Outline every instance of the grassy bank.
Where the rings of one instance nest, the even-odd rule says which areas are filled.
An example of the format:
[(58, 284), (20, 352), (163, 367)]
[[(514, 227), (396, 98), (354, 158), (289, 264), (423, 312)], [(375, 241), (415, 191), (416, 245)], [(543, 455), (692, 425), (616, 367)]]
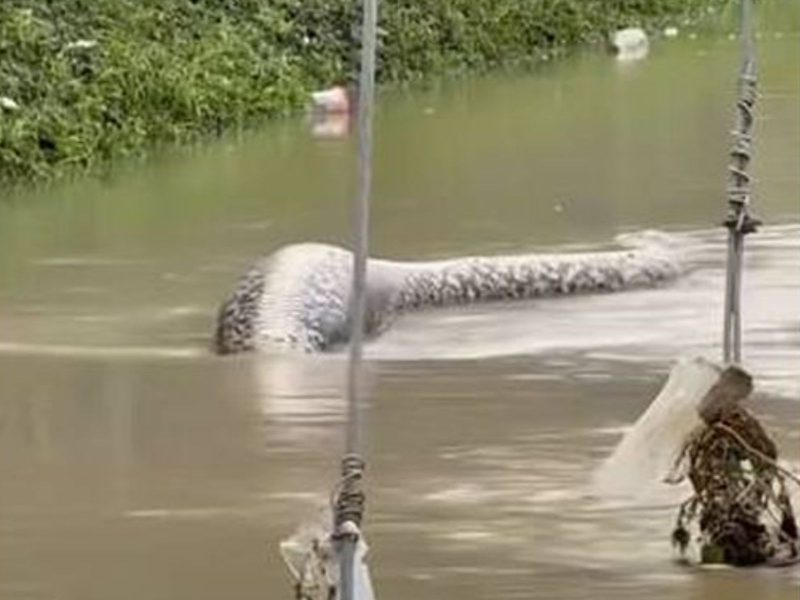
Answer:
[[(309, 89), (347, 80), (354, 74), (357, 51), (358, 1), (352, 0), (3, 0), (0, 4), (0, 182), (49, 180), (126, 157), (140, 156), (159, 144), (191, 141), (247, 125), (258, 119), (289, 113), (303, 105)], [(379, 78), (385, 82), (403, 82), (447, 73), (476, 71), (507, 63), (525, 63), (556, 55), (576, 46), (602, 41), (610, 30), (629, 25), (655, 27), (701, 13), (706, 7), (721, 5), (725, 0), (386, 0), (382, 3)]]

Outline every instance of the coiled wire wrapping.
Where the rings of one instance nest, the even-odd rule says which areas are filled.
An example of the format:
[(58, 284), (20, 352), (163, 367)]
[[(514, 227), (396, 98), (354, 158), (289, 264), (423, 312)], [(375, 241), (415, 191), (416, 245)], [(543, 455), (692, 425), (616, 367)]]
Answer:
[(732, 133), (734, 140), (730, 155), (729, 176), (731, 183), (728, 189), (728, 213), (723, 224), (728, 230), (728, 241), (723, 344), (723, 356), (725, 363), (741, 363), (741, 288), (744, 236), (755, 231), (761, 222), (749, 214), (751, 195), (751, 178), (747, 170), (752, 156), (752, 137), (751, 132), (755, 118), (754, 109), (757, 96), (757, 85), (755, 51), (753, 36), (752, 0), (742, 0), (741, 31), (744, 57), (739, 79), (735, 129)]
[(334, 536), (339, 536), (348, 534), (342, 528), (343, 524), (350, 522), (360, 528), (363, 517), (365, 504), (365, 495), (361, 487), (366, 463), (358, 454), (345, 454), (341, 461), (341, 478), (336, 487), (332, 499), (335, 530)]

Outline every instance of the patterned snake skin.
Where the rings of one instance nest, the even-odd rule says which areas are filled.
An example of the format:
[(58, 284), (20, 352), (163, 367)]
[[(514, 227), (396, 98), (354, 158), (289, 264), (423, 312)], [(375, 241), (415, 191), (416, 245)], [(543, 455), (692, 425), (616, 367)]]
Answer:
[[(406, 311), (428, 306), (445, 306), (492, 300), (519, 299), (592, 292), (608, 292), (656, 285), (675, 278), (682, 272), (680, 262), (663, 234), (651, 232), (639, 235), (626, 250), (587, 253), (535, 254), (512, 256), (470, 257), (430, 262), (402, 262), (374, 259), (368, 260), (366, 332), (373, 335), (388, 327), (394, 317)], [(348, 302), (351, 283), (352, 254), (340, 247), (318, 244), (299, 244), (287, 246), (259, 260), (241, 278), (235, 290), (219, 311), (215, 339), (215, 351), (224, 354), (274, 347), (290, 347), (309, 352), (323, 351), (347, 342), (349, 325)]]

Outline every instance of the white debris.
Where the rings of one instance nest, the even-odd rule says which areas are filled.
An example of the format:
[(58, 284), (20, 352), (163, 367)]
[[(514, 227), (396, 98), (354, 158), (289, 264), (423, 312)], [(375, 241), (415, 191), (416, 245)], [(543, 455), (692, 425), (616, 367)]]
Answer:
[(311, 99), (314, 109), (319, 111), (335, 113), (344, 113), (349, 111), (350, 107), (350, 102), (348, 90), (342, 86), (336, 86), (331, 88), (314, 92), (311, 93)]
[(0, 108), (10, 111), (14, 111), (19, 110), (20, 106), (12, 99), (6, 96), (0, 96)]
[(645, 31), (640, 28), (627, 28), (615, 32), (611, 40), (611, 45), (615, 52), (618, 60), (638, 60), (646, 57), (649, 51), (649, 40)]
[(664, 29), (663, 33), (665, 37), (669, 38), (673, 38), (677, 36), (679, 32), (678, 28), (673, 26), (669, 26)]
[(700, 403), (719, 377), (721, 369), (712, 363), (700, 357), (681, 359), (671, 371), (669, 378), (662, 390), (594, 475), (593, 486), (594, 492), (601, 496), (626, 496), (641, 500), (665, 487), (664, 479), (670, 472), (688, 434), (702, 423), (697, 410)]
[(65, 46), (65, 50), (69, 51), (72, 50), (79, 50), (90, 49), (95, 48), (98, 44), (97, 40), (90, 40), (80, 39), (69, 43)]

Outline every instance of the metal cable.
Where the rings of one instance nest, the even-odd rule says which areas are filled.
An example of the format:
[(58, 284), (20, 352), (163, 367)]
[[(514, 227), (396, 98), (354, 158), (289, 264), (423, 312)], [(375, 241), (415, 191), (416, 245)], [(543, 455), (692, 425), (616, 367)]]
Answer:
[(363, 0), (362, 44), (361, 51), (357, 124), (358, 134), (358, 161), (357, 194), (353, 209), (353, 272), (350, 302), (350, 340), (347, 385), (347, 425), (345, 451), (341, 464), (342, 469), (340, 486), (335, 505), (335, 531), (341, 545), (340, 599), (353, 600), (355, 591), (353, 578), (355, 550), (358, 542), (358, 532), (363, 516), (365, 496), (361, 488), (365, 463), (360, 454), (362, 442), (360, 383), (364, 319), (366, 308), (366, 265), (368, 254), (369, 201), (372, 185), (372, 157), (373, 135), (372, 120), (374, 101), (377, 16), (377, 0)]
[(744, 242), (745, 235), (755, 231), (760, 222), (749, 215), (751, 195), (751, 178), (747, 171), (752, 155), (752, 129), (754, 121), (754, 109), (757, 93), (756, 60), (753, 27), (752, 0), (741, 0), (741, 31), (743, 60), (739, 78), (739, 86), (736, 107), (736, 122), (732, 133), (734, 141), (730, 152), (731, 160), (729, 166), (728, 211), (724, 224), (728, 231), (728, 239), (723, 341), (723, 357), (725, 363), (741, 363), (741, 288)]

